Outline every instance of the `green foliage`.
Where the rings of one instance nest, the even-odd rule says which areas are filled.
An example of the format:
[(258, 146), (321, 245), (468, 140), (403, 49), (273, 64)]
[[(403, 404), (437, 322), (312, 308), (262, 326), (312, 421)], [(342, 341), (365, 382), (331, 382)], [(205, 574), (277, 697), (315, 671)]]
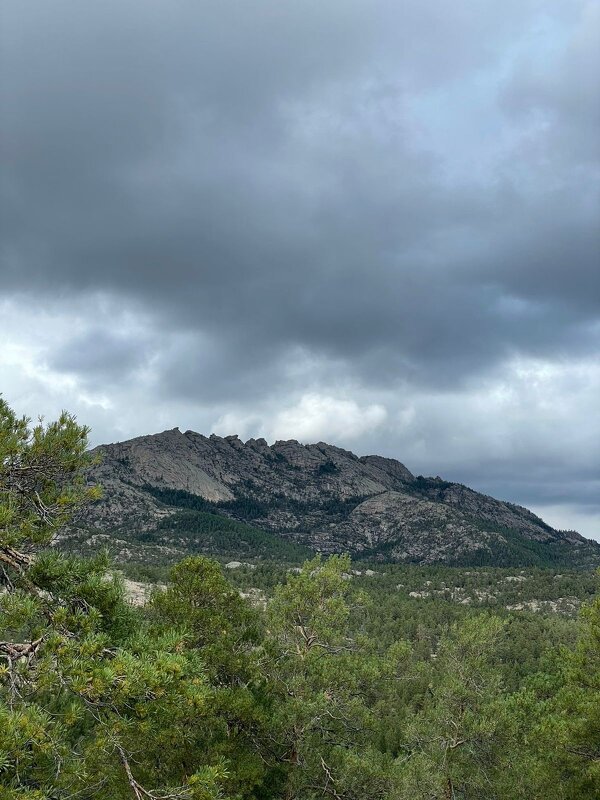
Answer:
[(471, 617), (453, 628), (440, 642), (434, 662), (430, 669), (431, 681), (422, 704), (407, 729), (409, 759), (406, 768), (400, 773), (401, 795), (412, 799), (449, 796), (475, 800), (481, 797), (500, 797), (504, 773), (509, 765), (511, 751), (508, 725), (501, 711), (502, 674), (493, 664), (495, 651), (505, 627), (502, 621), (493, 617)]
[(132, 538), (136, 541), (155, 544), (177, 542), (188, 552), (197, 553), (218, 554), (225, 557), (267, 558), (298, 563), (311, 555), (309, 548), (226, 516), (224, 512), (233, 513), (237, 511), (247, 518), (261, 517), (261, 510), (254, 504), (252, 513), (249, 507), (240, 508), (239, 503), (245, 504), (246, 500), (213, 503), (183, 490), (160, 489), (146, 487), (147, 491), (167, 505), (185, 510), (162, 519), (155, 530), (135, 534)]
[(138, 534), (135, 539), (142, 542), (181, 542), (187, 551), (197, 552), (214, 553), (227, 557), (263, 558), (268, 557), (297, 563), (311, 554), (308, 549), (291, 541), (287, 541), (277, 536), (236, 521), (221, 515), (198, 512), (182, 512), (162, 520), (154, 531)]
[(285, 797), (316, 798), (333, 791), (335, 796), (350, 798), (383, 798), (390, 787), (388, 776), (391, 759), (371, 745), (377, 722), (373, 710), (378, 693), (377, 686), (383, 677), (385, 661), (370, 657), (368, 644), (352, 634), (365, 612), (366, 598), (352, 593), (347, 576), (350, 565), (349, 557), (333, 556), (325, 563), (318, 557), (306, 563), (300, 573), (276, 589), (268, 608), (267, 623), (270, 637), (266, 644), (268, 669), (278, 701), (272, 719), (273, 735), (279, 760), (288, 765)]
[(41, 551), (80, 504), (97, 496), (97, 490), (85, 484), (87, 430), (66, 413), (55, 423), (29, 428), (26, 419), (17, 419), (2, 400), (0, 406), (0, 574), (5, 590), (0, 596), (0, 784), (3, 798), (62, 798), (93, 795), (100, 800), (165, 796), (216, 800), (226, 776), (225, 761), (216, 750), (187, 764), (185, 753), (191, 730), (199, 729), (212, 689), (198, 650), (185, 647), (185, 635), (176, 629), (149, 633), (147, 622), (126, 603), (122, 583), (109, 575), (106, 557), (84, 560)]
[[(525, 567), (557, 567), (578, 566), (579, 553), (571, 546), (562, 541), (555, 541), (545, 542), (524, 538), (518, 531), (480, 519), (475, 518), (471, 521), (478, 528), (483, 531), (501, 534), (503, 541), (495, 539), (491, 542), (489, 551), (477, 551), (472, 557), (455, 560), (452, 565), (477, 566), (493, 566), (508, 567), (512, 566)], [(542, 526), (547, 527), (544, 522), (539, 522)]]
[(0, 545), (3, 563), (10, 565), (10, 548), (28, 549), (33, 546), (48, 543), (74, 510), (85, 501), (99, 496), (97, 488), (85, 486), (83, 470), (91, 461), (86, 454), (88, 429), (77, 425), (74, 417), (64, 412), (57, 421), (46, 425), (41, 421), (31, 429), (27, 417), (18, 418), (0, 396)]
[[(352, 568), (349, 557), (313, 558), (297, 569), (266, 562), (225, 575), (217, 562), (191, 555), (170, 569), (137, 564), (138, 576), (163, 580), (144, 607), (132, 607), (106, 553), (87, 560), (45, 548), (75, 509), (98, 493), (85, 482), (87, 431), (64, 413), (57, 423), (32, 429), (0, 402), (0, 758), (0, 798), (8, 800), (315, 800), (329, 797), (339, 800), (592, 800), (600, 796), (600, 599), (591, 600), (577, 621), (568, 617), (510, 612), (505, 606), (521, 606), (543, 595), (550, 601), (591, 598), (597, 582), (590, 574), (533, 568), (517, 571), (387, 565), (374, 576)], [(173, 536), (196, 524), (209, 538), (221, 536), (266, 555), (269, 535), (237, 522), (190, 494), (165, 491), (162, 501), (180, 509), (171, 519)], [(423, 480), (422, 492), (445, 491), (442, 482)]]
[(561, 781), (565, 800), (591, 800), (600, 796), (600, 597), (582, 611), (580, 635), (575, 650), (563, 650), (561, 664), (561, 684), (555, 696), (545, 703), (546, 715), (540, 718), (539, 729), (543, 749), (551, 747), (553, 755), (553, 769), (542, 773), (545, 779), (548, 774)]
[(321, 475), (326, 475), (335, 474), (339, 472), (339, 468), (334, 462), (330, 461), (327, 461), (320, 463), (317, 471)]

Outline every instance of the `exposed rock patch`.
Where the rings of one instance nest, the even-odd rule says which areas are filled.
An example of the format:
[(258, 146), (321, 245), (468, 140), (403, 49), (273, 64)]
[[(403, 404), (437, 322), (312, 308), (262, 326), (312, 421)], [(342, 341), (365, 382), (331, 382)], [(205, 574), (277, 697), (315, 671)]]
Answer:
[[(104, 499), (91, 506), (78, 521), (79, 528), (89, 532), (89, 536), (107, 535), (125, 540), (161, 530), (157, 546), (173, 546), (175, 540), (168, 537), (172, 518), (174, 533), (181, 534), (181, 505), (167, 493), (172, 492), (207, 501), (206, 512), (222, 514), (325, 553), (347, 552), (374, 560), (392, 560), (418, 563), (493, 564), (543, 563), (545, 558), (591, 566), (600, 562), (600, 546), (572, 532), (556, 531), (525, 508), (482, 495), (462, 485), (435, 478), (415, 477), (406, 466), (396, 460), (374, 455), (362, 457), (323, 442), (305, 445), (295, 440), (279, 441), (269, 447), (265, 439), (250, 439), (245, 443), (236, 436), (207, 436), (175, 429), (96, 449), (103, 461), (91, 471), (90, 479), (104, 486)], [(185, 547), (178, 538), (177, 547)], [(195, 535), (202, 536), (196, 525)]]

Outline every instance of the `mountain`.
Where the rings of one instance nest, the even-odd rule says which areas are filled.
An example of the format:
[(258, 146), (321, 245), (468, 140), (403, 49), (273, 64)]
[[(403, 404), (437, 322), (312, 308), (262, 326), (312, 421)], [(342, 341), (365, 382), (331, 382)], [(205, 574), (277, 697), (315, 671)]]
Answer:
[(291, 439), (270, 445), (263, 439), (240, 440), (237, 436), (205, 436), (176, 429), (96, 448), (101, 462), (91, 470), (90, 480), (101, 484), (105, 495), (79, 518), (70, 540), (89, 547), (106, 542), (123, 558), (146, 561), (171, 560), (189, 552), (208, 552), (223, 555), (299, 559), (313, 550), (325, 552), (349, 552), (361, 559), (457, 565), (556, 565), (591, 566), (600, 563), (600, 546), (574, 532), (557, 531), (527, 509), (480, 494), (460, 484), (414, 475), (399, 461), (374, 455), (361, 456), (323, 442), (305, 445)]

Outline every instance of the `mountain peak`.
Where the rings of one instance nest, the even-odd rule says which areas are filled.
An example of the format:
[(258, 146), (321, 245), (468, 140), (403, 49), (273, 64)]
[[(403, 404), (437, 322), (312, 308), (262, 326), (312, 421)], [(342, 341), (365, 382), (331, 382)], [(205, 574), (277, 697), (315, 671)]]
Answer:
[[(324, 552), (348, 552), (364, 557), (423, 563), (474, 564), (487, 563), (526, 564), (565, 561), (598, 563), (600, 547), (575, 533), (558, 532), (524, 508), (483, 495), (464, 486), (437, 478), (416, 477), (398, 460), (377, 455), (360, 456), (324, 441), (305, 445), (294, 439), (278, 440), (270, 446), (264, 438), (241, 440), (237, 434), (208, 436), (177, 428), (100, 448), (104, 461), (90, 475), (105, 487), (105, 498), (90, 508), (80, 523), (96, 532), (123, 537), (136, 531), (146, 536), (160, 530), (165, 542), (173, 542), (183, 525), (191, 525), (191, 511), (182, 517), (182, 507), (234, 518), (278, 537)], [(203, 532), (200, 525), (194, 540), (190, 530), (188, 540), (201, 548)]]

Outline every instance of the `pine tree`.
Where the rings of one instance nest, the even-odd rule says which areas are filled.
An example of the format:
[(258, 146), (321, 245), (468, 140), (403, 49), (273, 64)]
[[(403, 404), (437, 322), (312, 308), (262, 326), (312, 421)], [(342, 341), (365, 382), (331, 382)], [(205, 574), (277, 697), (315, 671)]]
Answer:
[(324, 562), (318, 557), (304, 564), (302, 571), (277, 588), (267, 610), (268, 637), (266, 644), (268, 659), (266, 664), (277, 700), (274, 708), (270, 740), (272, 751), (285, 771), (285, 788), (280, 796), (287, 799), (307, 800), (329, 796), (341, 800), (373, 800), (386, 797), (389, 787), (388, 772), (391, 762), (372, 743), (376, 722), (373, 712), (379, 692), (382, 662), (372, 657), (366, 642), (360, 642), (353, 631), (352, 618), (364, 612), (366, 599), (352, 590), (349, 578), (350, 562), (349, 557), (333, 556)]
[(523, 796), (510, 775), (511, 729), (503, 702), (502, 676), (493, 659), (504, 632), (504, 623), (499, 618), (478, 615), (454, 626), (440, 642), (436, 656), (430, 668), (430, 686), (406, 732), (406, 753), (398, 762), (399, 798), (415, 800), (478, 800), (483, 797), (489, 800), (515, 800)]
[(82, 560), (45, 550), (77, 507), (99, 495), (97, 489), (86, 485), (85, 470), (91, 461), (86, 453), (88, 430), (65, 412), (56, 422), (31, 428), (0, 399), (0, 575), (4, 591), (0, 598), (0, 785), (3, 800), (43, 800), (92, 795), (99, 800), (175, 800), (181, 798), (216, 800), (227, 771), (218, 753), (205, 763), (184, 763), (187, 730), (178, 724), (182, 716), (204, 708), (211, 690), (198, 655), (181, 647), (185, 636), (178, 630), (149, 638), (141, 619), (125, 602), (121, 581), (109, 575), (106, 557)]

